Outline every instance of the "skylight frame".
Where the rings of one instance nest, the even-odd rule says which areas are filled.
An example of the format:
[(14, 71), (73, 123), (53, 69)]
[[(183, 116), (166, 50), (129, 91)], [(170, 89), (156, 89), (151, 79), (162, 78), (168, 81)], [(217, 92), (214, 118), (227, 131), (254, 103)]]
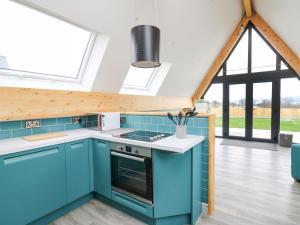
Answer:
[(119, 91), (119, 94), (137, 95), (146, 96), (156, 96), (169, 72), (172, 66), (172, 63), (168, 62), (162, 62), (160, 66), (155, 68), (152, 73), (150, 77), (146, 87), (144, 88), (133, 86), (127, 85), (128, 87), (125, 86), (123, 81), (122, 86)]
[(77, 83), (81, 82), (88, 65), (93, 50), (97, 37), (97, 33), (89, 29), (83, 27), (66, 19), (52, 13), (42, 8), (34, 6), (31, 4), (23, 1), (15, 0), (9, 0), (22, 6), (46, 15), (53, 18), (86, 31), (90, 33), (90, 36), (85, 49), (76, 77), (62, 76), (62, 75), (42, 73), (10, 69), (0, 69), (0, 77), (9, 78), (31, 79), (38, 80), (42, 80), (47, 81), (45, 80), (57, 81)]
[(157, 67), (153, 68), (153, 69), (149, 79), (148, 80), (146, 86), (144, 87), (132, 85), (128, 85), (124, 84), (123, 83), (122, 88), (137, 90), (148, 90), (149, 88), (149, 87), (154, 79), (159, 69), (159, 67)]

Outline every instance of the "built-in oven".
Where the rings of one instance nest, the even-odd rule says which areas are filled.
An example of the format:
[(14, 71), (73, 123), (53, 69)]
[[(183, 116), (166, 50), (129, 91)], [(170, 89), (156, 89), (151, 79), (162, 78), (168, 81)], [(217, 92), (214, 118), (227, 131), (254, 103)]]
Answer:
[(111, 175), (112, 189), (134, 198), (148, 204), (153, 204), (153, 188), (152, 165), (152, 157), (151, 148), (142, 147), (136, 146), (132, 146), (123, 144), (115, 143), (111, 143)]

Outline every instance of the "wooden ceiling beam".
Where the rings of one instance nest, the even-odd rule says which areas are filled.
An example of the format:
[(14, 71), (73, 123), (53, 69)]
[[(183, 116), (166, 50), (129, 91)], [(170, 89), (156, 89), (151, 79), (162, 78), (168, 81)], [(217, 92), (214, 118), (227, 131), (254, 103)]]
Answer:
[(246, 17), (250, 18), (251, 17), (253, 16), (253, 9), (252, 0), (243, 0), (245, 12)]
[(296, 73), (300, 76), (300, 58), (273, 30), (259, 15), (255, 14), (251, 19), (251, 21), (259, 31), (266, 39), (272, 46), (284, 59), (289, 65), (289, 66), (293, 68)]
[(243, 28), (245, 28), (248, 24), (250, 20), (246, 17), (244, 17), (239, 23), (221, 51), (218, 55), (214, 62), (209, 69), (202, 80), (200, 84), (194, 93), (192, 97), (193, 102), (197, 101), (204, 93), (209, 86), (216, 74), (223, 64), (241, 36), (242, 34)]

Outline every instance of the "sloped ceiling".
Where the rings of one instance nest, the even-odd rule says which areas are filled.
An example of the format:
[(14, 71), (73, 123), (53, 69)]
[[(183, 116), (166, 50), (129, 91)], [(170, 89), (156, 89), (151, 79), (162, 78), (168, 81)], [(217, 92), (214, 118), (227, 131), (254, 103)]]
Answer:
[[(192, 96), (198, 85), (222, 47), (233, 31), (236, 25), (242, 17), (242, 0), (171, 0), (75, 0), (28, 0), (28, 2), (45, 9), (55, 14), (81, 25), (94, 31), (105, 34), (110, 36), (110, 42), (102, 62), (92, 89), (94, 91), (100, 91), (118, 93), (124, 80), (130, 65), (130, 29), (134, 26), (140, 24), (153, 24), (161, 27), (161, 61), (172, 62), (172, 66), (157, 95), (170, 96)], [(300, 51), (300, 47), (298, 42), (298, 50)], [(269, 16), (273, 18), (273, 14)], [(297, 43), (290, 43), (296, 45)]]
[(300, 7), (300, 1), (298, 0), (255, 0), (254, 3), (255, 9), (257, 12), (272, 28), (285, 42), (300, 58), (300, 24), (299, 26), (300, 19), (300, 15), (299, 11)]

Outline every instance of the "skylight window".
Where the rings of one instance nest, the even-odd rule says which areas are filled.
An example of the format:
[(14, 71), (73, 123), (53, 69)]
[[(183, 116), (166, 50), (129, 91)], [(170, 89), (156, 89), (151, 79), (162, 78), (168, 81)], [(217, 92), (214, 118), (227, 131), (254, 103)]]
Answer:
[(0, 0), (0, 25), (1, 29), (0, 42), (0, 75), (4, 75), (36, 78), (43, 79), (61, 79), (78, 80), (83, 73), (95, 38), (94, 34), (86, 30), (32, 9), (17, 3), (7, 0)]
[(123, 84), (124, 87), (135, 88), (142, 89), (146, 89), (147, 87), (150, 83), (157, 69), (158, 68), (139, 68), (132, 66), (130, 68)]
[(171, 67), (171, 63), (166, 62), (162, 62), (162, 63), (159, 67), (153, 68), (138, 68), (131, 66), (130, 67), (127, 74), (119, 93), (122, 94), (145, 95), (151, 96), (155, 96), (159, 90), (165, 78)]

